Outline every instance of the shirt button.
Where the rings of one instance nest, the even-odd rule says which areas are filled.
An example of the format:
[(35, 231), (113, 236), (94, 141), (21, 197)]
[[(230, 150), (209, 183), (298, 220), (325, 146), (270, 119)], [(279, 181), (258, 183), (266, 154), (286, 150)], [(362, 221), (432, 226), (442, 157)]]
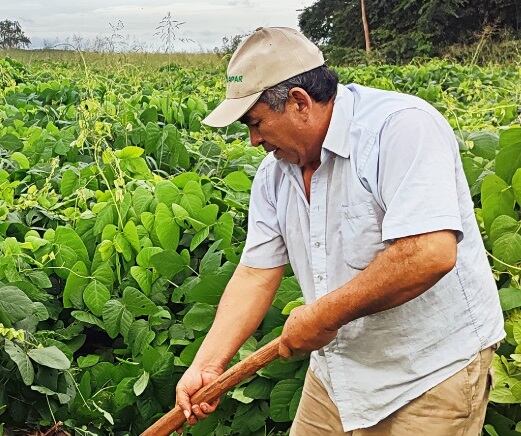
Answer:
[(323, 280), (323, 276), (322, 275), (318, 275), (317, 278), (319, 282)]
[(318, 241), (314, 243), (314, 246), (318, 248), (319, 246), (320, 248), (320, 244), (321, 245), (319, 241)]

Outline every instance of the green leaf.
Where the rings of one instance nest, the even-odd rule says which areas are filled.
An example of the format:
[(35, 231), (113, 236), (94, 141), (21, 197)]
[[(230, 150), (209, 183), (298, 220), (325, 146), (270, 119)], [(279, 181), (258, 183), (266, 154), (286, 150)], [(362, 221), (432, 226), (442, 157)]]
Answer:
[(101, 234), (106, 225), (110, 224), (114, 224), (114, 220), (115, 216), (114, 211), (112, 204), (107, 204), (97, 215), (95, 223), (93, 230), (94, 235), (98, 235)]
[(516, 398), (512, 393), (510, 389), (506, 387), (497, 387), (491, 391), (489, 397), (489, 401), (500, 404), (514, 404), (520, 402)]
[(493, 255), (503, 262), (510, 265), (515, 265), (521, 261), (521, 234), (507, 233), (501, 236), (493, 243), (493, 247), (492, 249)]
[(163, 248), (169, 250), (176, 250), (179, 243), (180, 231), (179, 227), (174, 220), (169, 208), (161, 203), (156, 206), (154, 228), (160, 243)]
[(138, 254), (136, 260), (138, 265), (144, 268), (148, 268), (152, 267), (151, 260), (152, 256), (153, 256), (164, 251), (162, 248), (158, 247), (144, 247)]
[(143, 212), (147, 211), (154, 197), (150, 191), (143, 187), (138, 187), (132, 194), (132, 205), (137, 216), (141, 216)]
[(79, 356), (77, 359), (78, 367), (81, 368), (86, 368), (91, 367), (95, 365), (99, 362), (100, 356), (90, 354), (86, 356)]
[(490, 132), (486, 132), (473, 132), (468, 135), (467, 140), (473, 141), (474, 145), (471, 150), (474, 155), (482, 157), (488, 160), (493, 160), (495, 157), (495, 153), (499, 143), (499, 137), (497, 134)]
[(288, 405), (290, 405), (293, 398), (302, 385), (301, 380), (291, 379), (283, 380), (277, 383), (273, 389), (270, 396), (270, 417), (276, 422), (286, 422), (291, 420), (289, 413), (289, 409)]
[(118, 253), (121, 253), (126, 261), (129, 262), (132, 258), (132, 250), (131, 246), (129, 242), (122, 233), (118, 233), (115, 238), (114, 241), (114, 247)]
[(512, 179), (512, 189), (517, 203), (521, 206), (521, 168), (520, 168), (516, 170)]
[(195, 303), (185, 315), (183, 319), (183, 324), (187, 327), (197, 331), (203, 331), (207, 329), (212, 323), (214, 319), (216, 311), (215, 307), (211, 305), (203, 303)]
[(106, 263), (104, 263), (99, 266), (95, 270), (92, 275), (94, 279), (98, 281), (110, 289), (112, 288), (114, 280), (114, 274), (112, 269), (110, 265)]
[(490, 236), (490, 229), (493, 222), (498, 216), (505, 215), (515, 218), (516, 217), (514, 209), (515, 200), (512, 191), (506, 183), (500, 178), (493, 174), (484, 177), (481, 189), (482, 213), (486, 231)]
[(148, 107), (141, 113), (139, 117), (142, 122), (146, 125), (148, 123), (157, 123), (158, 119), (158, 115), (157, 110), (155, 107)]
[(506, 128), (500, 128), (499, 144), (500, 148), (503, 148), (516, 145), (521, 145), (521, 126), (513, 126)]
[(10, 157), (13, 161), (17, 162), (20, 168), (20, 169), (25, 170), (30, 168), (30, 163), (26, 156), (22, 153), (17, 151), (12, 153)]
[(227, 284), (231, 277), (232, 271), (221, 268), (219, 273), (207, 275), (203, 278), (198, 278), (196, 283), (187, 294), (187, 302), (196, 302), (205, 303), (213, 305), (217, 305)]
[(90, 280), (87, 268), (83, 261), (77, 261), (73, 266), (69, 275), (68, 276), (63, 293), (63, 306), (66, 308), (74, 307), (79, 309), (83, 308), (83, 292)]
[(85, 265), (90, 266), (90, 261), (89, 256), (85, 245), (79, 235), (71, 228), (58, 226), (55, 232), (54, 243), (57, 247), (56, 260), (56, 265), (65, 268), (65, 270), (58, 270), (57, 273), (63, 278), (67, 278), (70, 270), (78, 260), (82, 260)]
[(289, 418), (292, 422), (293, 421), (296, 415), (297, 410), (301, 399), (303, 388), (303, 386), (300, 386), (295, 392), (293, 396), (289, 405)]
[(65, 370), (69, 369), (71, 364), (69, 360), (62, 351), (55, 346), (49, 346), (51, 347), (39, 348), (33, 349), (28, 351), (28, 355), (31, 359), (39, 364), (47, 367), (56, 369), (61, 370)]
[(161, 181), (156, 184), (155, 191), (155, 195), (159, 203), (163, 203), (169, 208), (175, 203), (179, 200), (180, 194), (179, 189), (170, 181)]
[(172, 206), (172, 210), (175, 218), (180, 220), (184, 220), (188, 218), (189, 216), (188, 212), (181, 206), (177, 204), (173, 203)]
[(258, 371), (258, 374), (262, 376), (277, 380), (282, 380), (287, 379), (293, 377), (298, 368), (301, 366), (301, 362), (297, 361), (288, 361), (279, 359), (272, 362), (265, 367)]
[(150, 299), (137, 289), (132, 287), (126, 287), (123, 293), (123, 303), (128, 310), (136, 317), (147, 315), (152, 315), (160, 310)]
[(140, 319), (133, 322), (129, 329), (128, 334), (127, 343), (131, 346), (132, 350), (132, 355), (136, 356), (142, 353), (148, 346), (152, 342), (155, 337), (155, 333), (151, 331), (147, 321), (142, 319)]
[(270, 393), (273, 387), (273, 383), (269, 379), (262, 377), (256, 377), (252, 382), (245, 387), (244, 391), (244, 395), (250, 398), (257, 399), (270, 399)]
[(144, 150), (142, 148), (135, 146), (127, 146), (120, 150), (116, 150), (115, 153), (116, 156), (121, 159), (130, 159), (139, 157), (143, 154)]
[(288, 302), (283, 308), (281, 313), (284, 315), (289, 315), (293, 309), (300, 306), (304, 304), (304, 297), (300, 297), (295, 300)]
[(296, 300), (302, 296), (302, 292), (298, 283), (295, 277), (289, 277), (282, 280), (281, 284), (278, 289), (274, 300), (272, 304), (275, 307), (281, 310), (289, 303)]
[(34, 379), (34, 369), (32, 364), (27, 354), (17, 345), (13, 342), (8, 339), (5, 339), (5, 350), (6, 352), (16, 365), (19, 371), (23, 381), (25, 385), (29, 386), (33, 383)]
[(181, 271), (185, 269), (186, 263), (183, 257), (175, 251), (171, 250), (166, 250), (159, 253), (153, 255), (150, 260), (150, 264), (158, 271), (161, 276), (165, 278), (170, 279), (174, 276)]
[(33, 313), (33, 302), (29, 299), (25, 293), (15, 286), (0, 286), (0, 322), (9, 327), (14, 323), (25, 318)]
[(152, 287), (152, 272), (140, 266), (133, 266), (130, 270), (131, 275), (136, 281), (141, 289), (145, 294), (145, 295), (149, 295), (151, 291)]
[(490, 232), (489, 236), (492, 243), (505, 233), (517, 233), (521, 228), (521, 223), (509, 216), (505, 215), (499, 215), (493, 222), (490, 228)]
[(216, 222), (219, 209), (216, 204), (209, 204), (196, 212), (194, 218), (209, 226), (213, 225)]
[(62, 179), (60, 185), (60, 193), (65, 197), (72, 195), (79, 187), (79, 177), (73, 170), (69, 169), (64, 171), (62, 175)]
[(521, 289), (515, 288), (503, 288), (499, 290), (499, 296), (501, 304), (502, 310), (505, 311), (513, 309), (521, 306)]
[(143, 225), (148, 232), (152, 231), (154, 226), (155, 216), (150, 212), (145, 211), (141, 213), (140, 218)]
[(132, 221), (128, 221), (125, 225), (123, 232), (123, 235), (124, 233), (126, 239), (130, 244), (137, 254), (139, 252), (141, 248), (138, 234), (136, 226), (134, 222)]
[(184, 348), (180, 355), (180, 358), (183, 363), (188, 366), (192, 363), (198, 350), (200, 347), (204, 339), (204, 337), (200, 337), (198, 338), (197, 338), (191, 343)]
[(71, 315), (72, 316), (79, 321), (98, 326), (99, 327), (105, 331), (105, 327), (102, 321), (90, 313), (82, 311), (73, 311), (72, 310)]
[(110, 298), (110, 292), (106, 286), (100, 282), (93, 280), (86, 287), (83, 293), (83, 299), (86, 305), (94, 315), (98, 316), (102, 315), (104, 306)]
[(209, 227), (206, 227), (196, 233), (193, 237), (190, 244), (190, 251), (194, 251), (198, 246), (208, 238), (209, 234)]
[(223, 180), (226, 185), (232, 190), (241, 192), (248, 191), (251, 187), (252, 182), (248, 176), (242, 171), (235, 171), (228, 174)]
[(114, 393), (114, 404), (117, 410), (120, 410), (134, 403), (136, 398), (133, 391), (133, 386), (135, 382), (135, 377), (125, 377), (118, 384)]
[(214, 227), (214, 234), (216, 240), (222, 240), (220, 247), (225, 248), (230, 246), (232, 238), (234, 225), (233, 218), (228, 212), (221, 214)]
[(509, 145), (501, 149), (498, 153), (495, 160), (495, 170), (497, 175), (510, 184), (513, 176), (517, 169), (521, 167), (521, 143), (514, 143), (516, 144)]
[(120, 332), (125, 337), (127, 336), (130, 326), (133, 321), (132, 313), (118, 300), (109, 300), (105, 305), (103, 309), (103, 322), (107, 333), (111, 338), (115, 338)]
[(140, 377), (135, 383), (133, 387), (134, 395), (139, 396), (143, 393), (147, 386), (149, 381), (150, 375), (147, 371), (144, 371), (142, 375)]

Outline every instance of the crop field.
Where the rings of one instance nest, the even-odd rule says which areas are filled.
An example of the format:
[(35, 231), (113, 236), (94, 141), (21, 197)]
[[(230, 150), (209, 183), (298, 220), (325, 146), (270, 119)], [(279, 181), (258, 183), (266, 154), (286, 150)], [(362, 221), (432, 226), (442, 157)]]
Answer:
[[(175, 384), (192, 361), (214, 318), (218, 301), (239, 259), (245, 239), (250, 186), (264, 151), (250, 146), (246, 127), (236, 123), (225, 129), (211, 129), (201, 125), (201, 120), (224, 97), (225, 61), (210, 56), (206, 59), (168, 57), (153, 59), (138, 56), (22, 55), (15, 53), (0, 59), (0, 435), (26, 434), (50, 428), (61, 420), (63, 430), (76, 435), (137, 435), (174, 405)], [(507, 336), (494, 359), (494, 385), (483, 434), (494, 436), (521, 435), (521, 131), (519, 112), (521, 105), (521, 68), (511, 65), (483, 67), (434, 60), (401, 66), (373, 65), (337, 69), (342, 83), (352, 82), (415, 94), (429, 101), (446, 116), (458, 137), (462, 159), (478, 220), (505, 313)], [(299, 402), (308, 359), (275, 361), (223, 397), (217, 412), (184, 433), (192, 436), (286, 434)], [(272, 306), (258, 330), (240, 349), (232, 363), (241, 360), (278, 335), (290, 310), (302, 303), (300, 288), (289, 267)]]

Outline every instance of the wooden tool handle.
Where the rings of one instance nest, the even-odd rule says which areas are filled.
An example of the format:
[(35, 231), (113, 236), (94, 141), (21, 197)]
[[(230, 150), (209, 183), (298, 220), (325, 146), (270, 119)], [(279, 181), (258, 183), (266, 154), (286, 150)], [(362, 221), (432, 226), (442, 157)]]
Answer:
[[(191, 398), (192, 404), (199, 404), (203, 402), (209, 403), (217, 399), (236, 385), (250, 376), (278, 357), (279, 342), (279, 338), (276, 338), (243, 360), (226, 371), (213, 382), (205, 386), (195, 393)], [(141, 434), (141, 436), (167, 436), (172, 432), (183, 425), (186, 420), (182, 409), (178, 405), (166, 414)]]

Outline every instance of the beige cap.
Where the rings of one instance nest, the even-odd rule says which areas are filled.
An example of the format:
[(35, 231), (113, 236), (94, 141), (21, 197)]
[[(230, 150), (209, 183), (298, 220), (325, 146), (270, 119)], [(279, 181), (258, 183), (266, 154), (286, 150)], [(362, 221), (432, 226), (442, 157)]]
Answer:
[(324, 64), (324, 58), (319, 48), (310, 41), (302, 34), (295, 29), (283, 27), (261, 27), (240, 44), (230, 60), (227, 71), (227, 82), (226, 99), (222, 102), (204, 119), (203, 123), (213, 127), (224, 127), (241, 118), (255, 103), (259, 98), (263, 91), (283, 81), (302, 73), (318, 67)]

